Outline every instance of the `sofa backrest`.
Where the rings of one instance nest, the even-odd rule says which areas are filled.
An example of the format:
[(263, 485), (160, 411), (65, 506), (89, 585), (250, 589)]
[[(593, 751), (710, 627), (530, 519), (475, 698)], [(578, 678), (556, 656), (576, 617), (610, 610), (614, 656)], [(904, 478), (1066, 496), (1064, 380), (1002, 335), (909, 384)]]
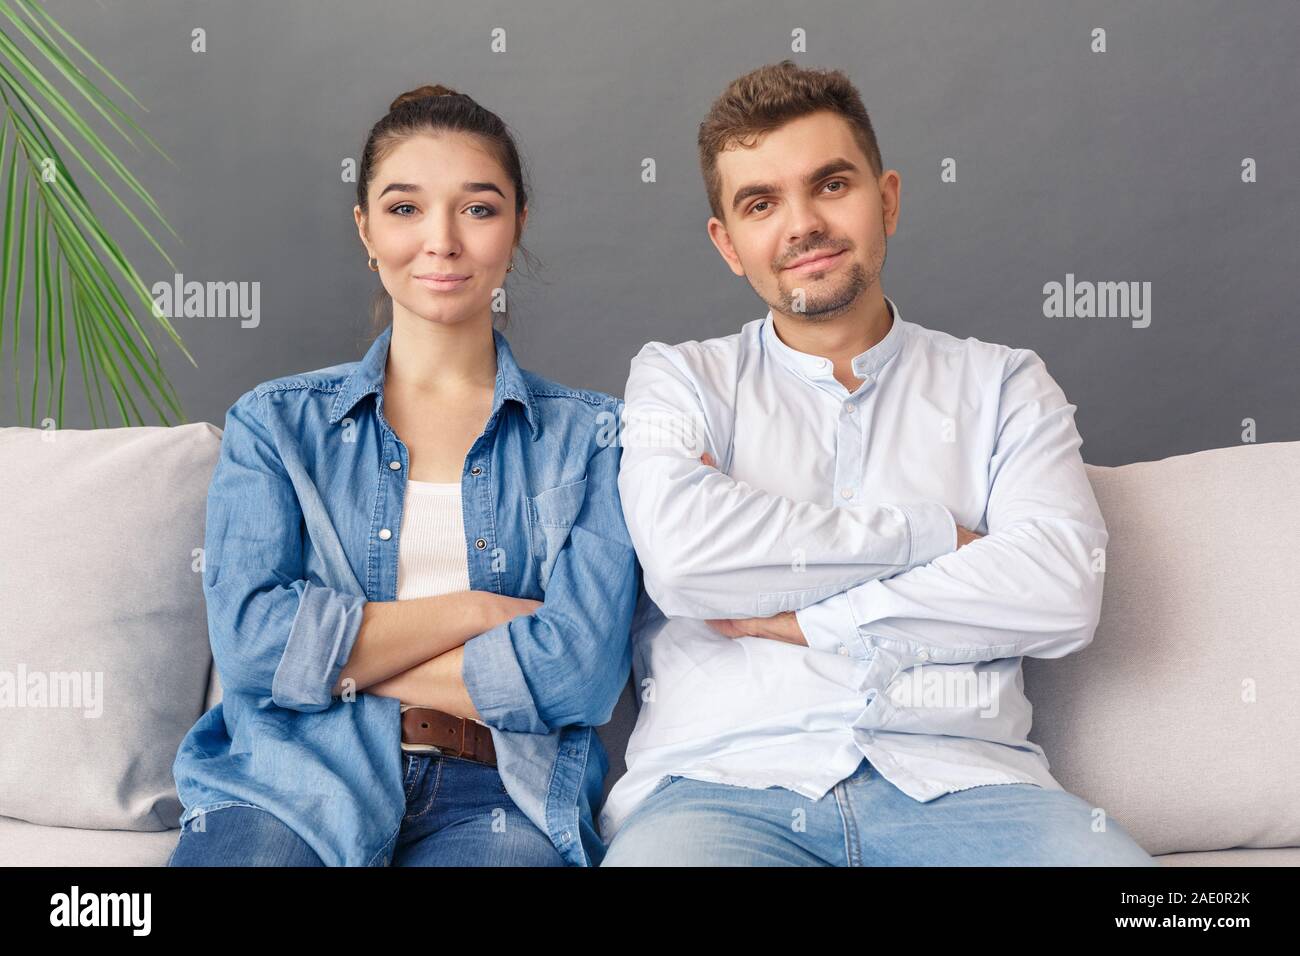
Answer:
[(1300, 845), (1300, 578), (1300, 442), (1243, 445), (1115, 467), (1086, 466), (1109, 532), (1102, 617), (1091, 645), (1060, 660), (1024, 658), (1025, 691), (1035, 708), (1031, 739), (1044, 748), (1057, 782), (1117, 818), (1148, 853)]
[(15, 671), (23, 705), (0, 710), (0, 815), (41, 825), (102, 829), (154, 831), (177, 827), (180, 813), (171, 767), (180, 742), (200, 714), (211, 665), (201, 573), (206, 493), (220, 451), (220, 431), (206, 422), (180, 426), (79, 430), (0, 427), (0, 594), (0, 668)]

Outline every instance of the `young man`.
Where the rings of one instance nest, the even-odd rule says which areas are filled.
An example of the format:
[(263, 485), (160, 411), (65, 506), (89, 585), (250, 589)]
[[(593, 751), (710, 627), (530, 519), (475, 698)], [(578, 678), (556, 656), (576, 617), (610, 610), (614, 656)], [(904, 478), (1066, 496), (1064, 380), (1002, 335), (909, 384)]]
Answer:
[(1156, 865), (1117, 822), (1055, 782), (1041, 748), (1028, 741), (1032, 709), (1022, 690), (1020, 657), (1060, 657), (1089, 644), (1100, 613), (1107, 532), (1082, 464), (1071, 406), (1035, 352), (956, 337), (906, 321), (880, 287), (887, 238), (898, 226), (900, 176), (884, 169), (872, 126), (856, 89), (841, 72), (807, 70), (788, 61), (756, 70), (730, 84), (699, 129), (700, 158), (712, 209), (709, 236), (734, 273), (745, 278), (771, 311), (730, 336), (672, 346), (652, 341), (633, 360), (627, 387), (619, 493), (648, 593), (634, 623), (634, 668), (640, 711), (627, 753), (628, 773), (613, 787), (600, 820), (611, 865), (677, 864), (734, 865)]

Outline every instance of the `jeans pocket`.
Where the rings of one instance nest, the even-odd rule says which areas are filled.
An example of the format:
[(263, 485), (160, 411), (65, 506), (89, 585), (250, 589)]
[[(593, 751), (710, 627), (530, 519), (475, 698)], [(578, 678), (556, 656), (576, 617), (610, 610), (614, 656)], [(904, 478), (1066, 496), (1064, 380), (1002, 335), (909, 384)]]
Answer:
[(665, 789), (674, 782), (683, 779), (680, 775), (673, 775), (669, 774), (661, 778), (648, 796), (653, 796)]
[(422, 818), (432, 810), (442, 782), (445, 758), (430, 754), (425, 762), (424, 768), (407, 799), (407, 805), (404, 820), (416, 820)]

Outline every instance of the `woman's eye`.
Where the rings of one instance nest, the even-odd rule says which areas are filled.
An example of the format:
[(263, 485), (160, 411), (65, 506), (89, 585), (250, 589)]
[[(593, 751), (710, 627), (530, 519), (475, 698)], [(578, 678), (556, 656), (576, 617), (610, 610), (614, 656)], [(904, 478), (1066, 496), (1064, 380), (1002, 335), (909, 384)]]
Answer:
[(481, 215), (472, 215), (473, 218), (488, 218), (496, 213), (491, 207), (483, 204), (476, 204), (470, 207), (470, 210), (477, 209), (485, 210), (485, 213)]
[(415, 207), (410, 203), (402, 203), (395, 206), (389, 211), (393, 212), (397, 212), (397, 210), (407, 207), (414, 209)]

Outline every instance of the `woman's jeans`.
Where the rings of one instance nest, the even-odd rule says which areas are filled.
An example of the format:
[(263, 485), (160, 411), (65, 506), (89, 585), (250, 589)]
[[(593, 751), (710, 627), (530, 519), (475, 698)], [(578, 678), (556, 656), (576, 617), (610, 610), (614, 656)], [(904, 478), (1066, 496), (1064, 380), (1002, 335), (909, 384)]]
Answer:
[[(395, 866), (564, 866), (563, 860), (551, 842), (513, 803), (495, 767), (470, 760), (431, 753), (403, 753), (406, 811), (388, 863)], [(323, 866), (322, 860), (303, 839), (270, 812), (246, 805), (231, 805), (202, 814), (205, 829), (184, 828), (167, 866)]]
[(1022, 783), (979, 786), (943, 795), (930, 802), (920, 803), (898, 789), (864, 759), (855, 772), (816, 802), (785, 788), (754, 789), (670, 775), (633, 811), (615, 835), (601, 865), (854, 866), (1158, 866), (1116, 821), (1071, 793)]

